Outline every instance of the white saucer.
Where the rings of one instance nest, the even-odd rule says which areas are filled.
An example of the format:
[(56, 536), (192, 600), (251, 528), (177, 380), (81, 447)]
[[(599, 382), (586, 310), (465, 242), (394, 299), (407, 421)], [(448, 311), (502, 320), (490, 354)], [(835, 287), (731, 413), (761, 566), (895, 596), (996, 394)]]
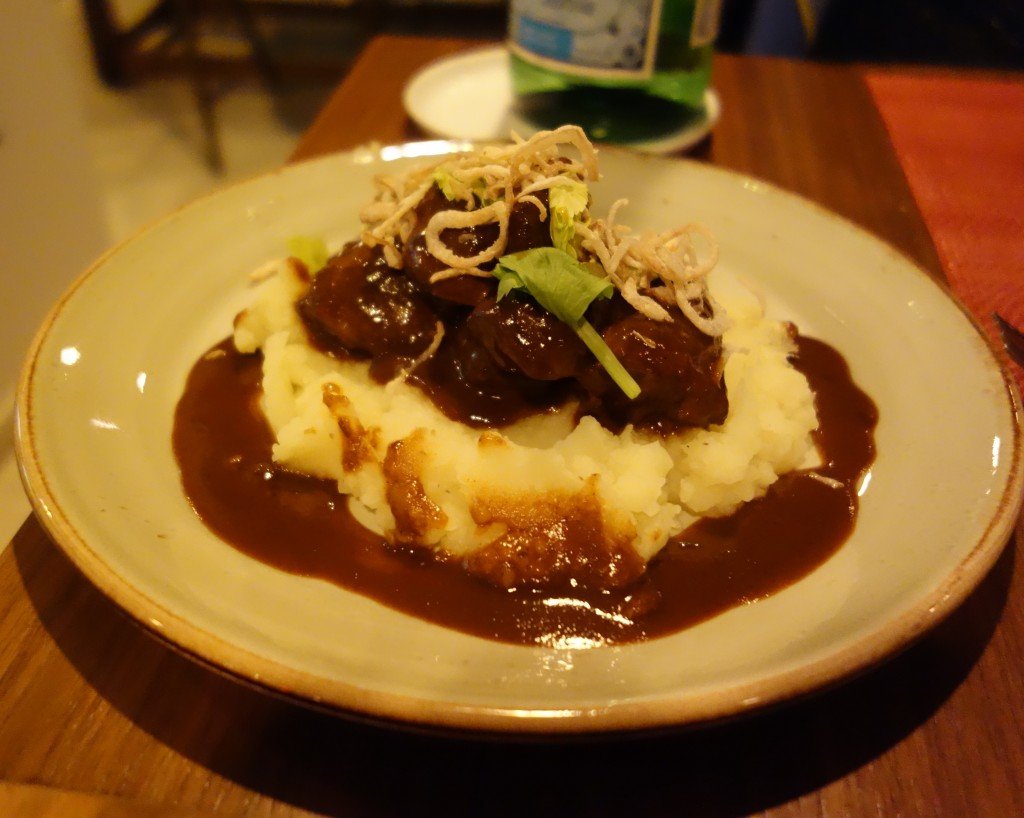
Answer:
[[(410, 118), (431, 136), (464, 140), (505, 140), (513, 130), (525, 138), (538, 130), (537, 126), (515, 114), (512, 108), (513, 96), (506, 47), (498, 46), (468, 52), (433, 62), (416, 73), (406, 85), (403, 94), (403, 104)], [(651, 154), (668, 154), (692, 147), (709, 133), (719, 118), (721, 108), (719, 96), (709, 88), (704, 94), (704, 115), (680, 130), (662, 138), (631, 143), (627, 146)]]

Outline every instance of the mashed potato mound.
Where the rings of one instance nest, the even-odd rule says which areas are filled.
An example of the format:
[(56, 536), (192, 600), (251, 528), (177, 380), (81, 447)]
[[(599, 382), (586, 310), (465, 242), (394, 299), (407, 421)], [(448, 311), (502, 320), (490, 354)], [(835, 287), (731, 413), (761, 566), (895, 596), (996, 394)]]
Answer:
[(400, 377), (383, 386), (370, 379), (366, 362), (336, 360), (311, 346), (293, 304), (308, 286), (292, 262), (285, 259), (259, 287), (253, 304), (235, 320), (234, 343), (241, 353), (263, 352), (263, 411), (276, 439), (273, 460), (286, 469), (336, 481), (358, 520), (394, 543), (431, 548), (455, 557), (507, 587), (525, 580), (543, 580), (571, 568), (557, 551), (568, 528), (593, 544), (607, 564), (605, 582), (609, 587), (630, 580), (668, 541), (703, 515), (726, 516), (745, 502), (762, 495), (780, 474), (811, 465), (817, 454), (810, 434), (817, 424), (812, 393), (805, 378), (788, 363), (795, 346), (785, 324), (766, 318), (760, 302), (723, 271), (712, 274), (709, 284), (733, 322), (722, 338), (730, 411), (724, 424), (662, 438), (630, 428), (615, 435), (589, 416), (574, 424), (572, 406), (497, 430), (473, 429), (446, 417), (427, 397)]

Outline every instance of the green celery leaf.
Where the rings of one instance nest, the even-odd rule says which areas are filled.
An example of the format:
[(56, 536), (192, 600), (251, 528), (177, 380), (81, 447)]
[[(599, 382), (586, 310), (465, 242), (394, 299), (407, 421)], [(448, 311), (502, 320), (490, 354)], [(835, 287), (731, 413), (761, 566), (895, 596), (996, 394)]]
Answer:
[(577, 329), (577, 333), (612, 379), (626, 395), (629, 399), (634, 399), (641, 393), (641, 388), (617, 358), (602, 337), (585, 318)]
[(493, 273), (502, 281), (514, 275), (513, 283), (505, 286), (505, 293), (514, 288), (525, 288), (540, 305), (564, 322), (575, 328), (579, 323), (590, 304), (597, 297), (610, 298), (614, 291), (614, 285), (608, 280), (596, 276), (585, 266), (560, 249), (549, 247), (532, 249), (501, 257)]
[(436, 169), (433, 174), (433, 180), (444, 196), (450, 201), (464, 197), (466, 185), (454, 177), (448, 169), (443, 166)]
[(487, 195), (487, 183), (482, 179), (479, 178), (474, 180), (470, 187), (474, 195), (481, 206), (487, 206), (491, 204), (495, 201), (494, 197)]
[(287, 245), (289, 253), (303, 263), (311, 275), (315, 274), (326, 265), (329, 255), (326, 245), (321, 238), (300, 235), (288, 238)]
[(497, 296), (499, 301), (513, 290), (525, 290), (544, 308), (569, 325), (584, 342), (614, 381), (631, 400), (640, 394), (640, 387), (624, 368), (600, 335), (583, 316), (595, 297), (610, 298), (614, 291), (614, 286), (610, 281), (595, 275), (585, 266), (562, 250), (549, 247), (532, 249), (501, 257), (493, 272), (499, 280)]
[(433, 180), (439, 189), (448, 201), (461, 201), (472, 202), (474, 197), (480, 205), (485, 206), (491, 203), (487, 194), (487, 184), (482, 178), (476, 178), (470, 184), (459, 179), (444, 165), (434, 170)]
[(576, 253), (573, 243), (576, 222), (585, 211), (589, 201), (589, 193), (585, 183), (566, 179), (549, 188), (549, 230), (553, 245), (575, 258)]
[(500, 301), (511, 291), (515, 289), (525, 289), (525, 284), (519, 276), (514, 272), (505, 268), (498, 267), (495, 271), (499, 278), (496, 300)]

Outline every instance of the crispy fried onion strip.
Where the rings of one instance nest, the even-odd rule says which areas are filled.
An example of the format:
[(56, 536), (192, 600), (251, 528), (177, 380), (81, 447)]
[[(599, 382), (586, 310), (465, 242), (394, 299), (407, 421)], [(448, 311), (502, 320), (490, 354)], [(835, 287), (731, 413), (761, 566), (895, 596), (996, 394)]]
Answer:
[[(506, 246), (508, 215), (516, 201), (527, 200), (546, 216), (543, 206), (534, 194), (563, 178), (581, 181), (592, 181), (598, 178), (596, 151), (579, 126), (563, 126), (552, 131), (541, 132), (526, 140), (518, 138), (510, 145), (486, 146), (473, 152), (446, 157), (439, 161), (416, 168), (403, 175), (381, 175), (375, 178), (375, 198), (359, 212), (363, 227), (360, 239), (368, 246), (382, 245), (386, 263), (399, 270), (403, 263), (400, 249), (415, 228), (415, 209), (435, 183), (435, 174), (443, 171), (448, 182), (446, 189), (453, 202), (453, 211), (465, 215), (486, 211), (486, 216), (463, 222), (449, 218), (446, 211), (437, 214), (427, 226), (428, 251), (452, 269), (471, 269), (500, 256)], [(489, 222), (498, 222), (501, 232), (496, 242), (477, 256), (465, 258), (456, 255), (440, 238), (440, 232), (453, 226), (476, 226)], [(565, 148), (575, 148), (578, 157), (566, 156)], [(504, 214), (494, 205), (498, 203), (504, 203)]]
[[(650, 231), (634, 233), (630, 228), (616, 224), (617, 212), (629, 202), (623, 199), (614, 203), (606, 220), (597, 219), (576, 228), (582, 239), (580, 247), (595, 258), (629, 304), (639, 312), (655, 321), (668, 321), (672, 319), (667, 307), (676, 306), (689, 321), (703, 333), (713, 336), (719, 335), (729, 326), (724, 311), (711, 296), (706, 286), (706, 276), (718, 261), (718, 245), (705, 226), (696, 223), (657, 233)], [(695, 238), (705, 245), (703, 255), (699, 250)]]
[(398, 380), (404, 380), (421, 365), (431, 358), (438, 350), (443, 339), (445, 332), (444, 325), (441, 321), (437, 321), (435, 325), (435, 333), (428, 347), (403, 370), (398, 375)]
[[(475, 268), (482, 264), (495, 259), (502, 253), (506, 245), (509, 209), (503, 200), (472, 211), (447, 210), (440, 211), (432, 216), (424, 231), (427, 252), (452, 269)], [(457, 255), (442, 239), (443, 231), (449, 229), (480, 227), (494, 222), (498, 224), (499, 231), (496, 240), (490, 245), (475, 255), (466, 257)]]
[(491, 271), (484, 270), (478, 267), (460, 268), (461, 269), (447, 268), (439, 271), (431, 275), (428, 282), (432, 284), (453, 278), (466, 275), (485, 278), (493, 276)]
[[(490, 263), (502, 256), (507, 245), (509, 217), (515, 204), (522, 202), (537, 208), (542, 220), (548, 219), (548, 211), (538, 194), (559, 184), (598, 180), (597, 152), (578, 126), (564, 126), (553, 131), (541, 132), (526, 140), (514, 135), (511, 145), (486, 146), (474, 152), (454, 155), (399, 175), (377, 176), (375, 198), (359, 213), (364, 226), (360, 239), (369, 246), (381, 246), (387, 265), (399, 270), (403, 264), (402, 248), (416, 227), (415, 209), (435, 184), (441, 184), (453, 207), (433, 214), (423, 231), (427, 251), (446, 266), (431, 277), (431, 284), (462, 275), (488, 277)], [(669, 231), (636, 233), (616, 221), (627, 200), (615, 201), (605, 219), (591, 219), (587, 212), (575, 225), (578, 257), (603, 271), (633, 308), (656, 321), (671, 321), (674, 307), (703, 333), (717, 337), (728, 327), (728, 318), (707, 290), (706, 277), (717, 261), (718, 246), (706, 227), (693, 223)], [(498, 238), (474, 256), (459, 256), (443, 237), (445, 230), (477, 227), (496, 223)]]

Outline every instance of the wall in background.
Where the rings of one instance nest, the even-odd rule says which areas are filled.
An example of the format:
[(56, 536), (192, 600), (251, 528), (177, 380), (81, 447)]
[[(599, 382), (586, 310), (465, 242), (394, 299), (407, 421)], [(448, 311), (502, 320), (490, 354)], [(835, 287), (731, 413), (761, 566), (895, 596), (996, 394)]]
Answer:
[(81, 46), (66, 5), (50, 0), (0, 0), (0, 289), (0, 469), (0, 544), (5, 543), (27, 513), (14, 466), (12, 430), (14, 390), (22, 360), (33, 335), (51, 305), (79, 272), (106, 247), (109, 239), (100, 204), (100, 193), (85, 140)]

